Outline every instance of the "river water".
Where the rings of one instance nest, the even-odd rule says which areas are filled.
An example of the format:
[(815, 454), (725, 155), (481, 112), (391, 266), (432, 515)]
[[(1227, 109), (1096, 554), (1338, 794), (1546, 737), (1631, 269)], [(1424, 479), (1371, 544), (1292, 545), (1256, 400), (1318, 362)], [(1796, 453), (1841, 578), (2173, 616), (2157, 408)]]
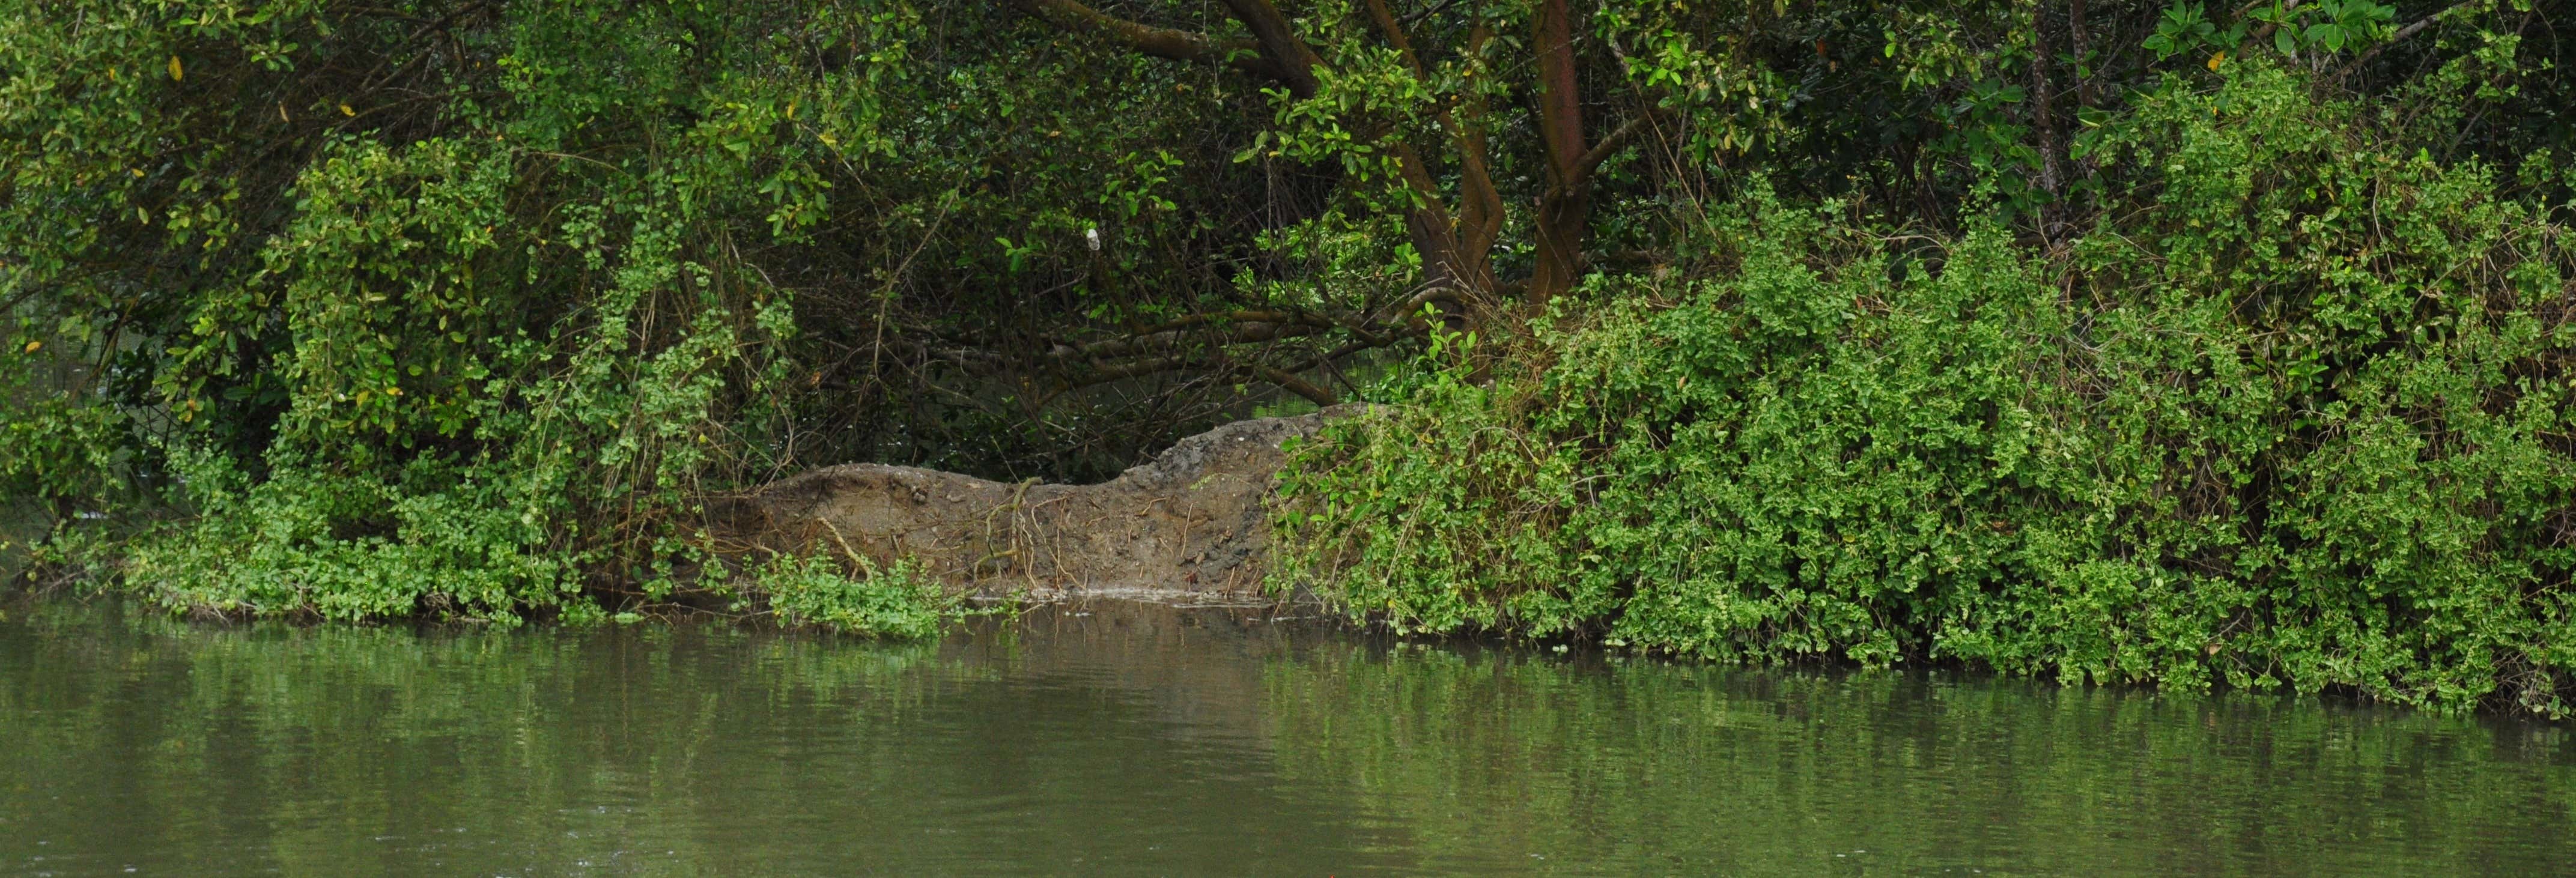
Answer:
[(1924, 672), (1787, 672), (1462, 645), (1403, 645), (1260, 611), (1098, 604), (981, 621), (941, 643), (909, 646), (706, 624), (486, 631), (192, 624), (68, 602), (17, 602), (0, 622), (0, 874), (1267, 874), (2060, 874), (2103, 873), (2568, 874), (2576, 865), (2576, 736), (2563, 724), (2449, 717), (2276, 697), (2161, 695)]

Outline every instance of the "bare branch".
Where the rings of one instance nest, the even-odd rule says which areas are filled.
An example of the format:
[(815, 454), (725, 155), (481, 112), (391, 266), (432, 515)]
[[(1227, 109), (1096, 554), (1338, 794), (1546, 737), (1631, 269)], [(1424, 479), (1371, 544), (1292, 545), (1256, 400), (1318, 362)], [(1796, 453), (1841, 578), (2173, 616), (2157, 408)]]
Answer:
[(1134, 335), (1144, 335), (1205, 325), (1212, 323), (1230, 322), (1235, 323), (1252, 322), (1332, 326), (1335, 322), (1327, 318), (1302, 312), (1270, 310), (1239, 310), (1235, 311), (1194, 314), (1135, 330)]
[(1577, 179), (1587, 178), (1596, 169), (1636, 139), (1649, 131), (1664, 111), (1659, 107), (1653, 107), (1631, 118), (1584, 153), (1576, 162), (1573, 176)]
[(1333, 393), (1287, 371), (1264, 365), (1255, 365), (1251, 369), (1264, 380), (1306, 398), (1320, 406), (1330, 407), (1338, 401)]
[(1428, 7), (1409, 16), (1403, 23), (1408, 28), (1418, 24), (1424, 21), (1456, 4), (1459, 0), (1444, 0), (1444, 2)]
[(2439, 18), (2475, 4), (2479, 0), (2467, 0), (2424, 17), (2398, 29), (2387, 39), (2367, 50), (2337, 71), (2335, 78), (2339, 80), (2350, 75), (2390, 46), (2407, 39), (2428, 28)]
[(1051, 360), (1098, 360), (1173, 350), (1193, 341), (1219, 345), (1269, 341), (1317, 334), (1333, 327), (1329, 321), (1289, 323), (1285, 322), (1243, 321), (1224, 331), (1193, 333), (1184, 328), (1168, 329), (1077, 345), (1057, 344), (1044, 354)]
[(1075, 0), (1013, 0), (1020, 9), (1065, 31), (1106, 37), (1145, 55), (1189, 62), (1228, 65), (1246, 73), (1293, 84), (1298, 80), (1276, 62), (1261, 53), (1261, 47), (1250, 41), (1220, 40), (1201, 33), (1156, 27), (1104, 14)]
[(1190, 365), (1191, 361), (1177, 356), (1146, 359), (1098, 367), (1085, 373), (1081, 384), (1101, 383), (1163, 372), (1175, 371)]

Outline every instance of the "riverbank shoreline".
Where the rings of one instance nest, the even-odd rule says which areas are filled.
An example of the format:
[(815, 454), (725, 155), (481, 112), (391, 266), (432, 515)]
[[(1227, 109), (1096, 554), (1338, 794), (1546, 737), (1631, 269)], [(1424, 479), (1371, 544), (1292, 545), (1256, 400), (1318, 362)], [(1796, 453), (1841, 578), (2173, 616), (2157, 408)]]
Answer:
[(863, 557), (880, 567), (907, 562), (954, 593), (1055, 599), (1115, 597), (1176, 603), (1262, 604), (1271, 600), (1269, 503), (1290, 442), (1312, 436), (1331, 420), (1357, 412), (1361, 406), (1346, 405), (1304, 415), (1235, 421), (1187, 438), (1109, 482), (1088, 485), (997, 482), (955, 473), (885, 464), (847, 464), (806, 472), (709, 505), (724, 542), (791, 554), (821, 553)]

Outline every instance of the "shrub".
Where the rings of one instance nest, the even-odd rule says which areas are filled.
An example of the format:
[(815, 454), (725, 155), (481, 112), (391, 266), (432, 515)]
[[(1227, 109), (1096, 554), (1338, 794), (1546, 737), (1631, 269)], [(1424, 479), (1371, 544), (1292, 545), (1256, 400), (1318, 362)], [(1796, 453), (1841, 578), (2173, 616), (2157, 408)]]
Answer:
[(759, 589), (767, 594), (769, 607), (784, 624), (823, 626), (850, 633), (905, 639), (936, 637), (946, 622), (958, 615), (957, 600), (906, 558), (881, 568), (862, 555), (851, 555), (857, 570), (855, 576), (832, 557), (779, 555), (749, 574)]
[(1984, 226), (1929, 247), (1757, 194), (1711, 227), (1710, 275), (1680, 280), (1596, 276), (1590, 309), (1561, 308), (1488, 387), (1467, 380), (1475, 358), (1452, 357), (1401, 390), (1399, 404), (1338, 425), (1300, 452), (1279, 517), (1293, 577), (1399, 629), (1591, 636), (1652, 651), (1763, 662), (1827, 656), (1875, 665), (1938, 659), (2086, 681), (2352, 690), (2389, 701), (2456, 709), (2496, 701), (2559, 716), (2576, 706), (2576, 375), (2568, 242), (2540, 208), (2500, 198), (2489, 170), (2398, 153), (2353, 105), (2315, 101), (2298, 77), (2248, 64), (2214, 92), (2162, 88), (2102, 138), (2102, 159), (2146, 169), (2076, 245), (2043, 251)]

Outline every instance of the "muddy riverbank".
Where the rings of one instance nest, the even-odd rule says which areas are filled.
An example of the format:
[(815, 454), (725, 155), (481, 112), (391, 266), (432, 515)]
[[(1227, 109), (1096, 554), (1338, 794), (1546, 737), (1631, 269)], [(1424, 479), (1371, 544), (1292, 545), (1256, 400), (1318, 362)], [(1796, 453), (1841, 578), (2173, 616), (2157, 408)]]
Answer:
[(790, 477), (719, 505), (716, 516), (743, 541), (788, 551), (842, 550), (885, 562), (909, 557), (951, 588), (985, 594), (1011, 593), (1038, 599), (1111, 597), (1185, 604), (1262, 602), (1269, 558), (1268, 502), (1289, 441), (1314, 434), (1327, 420), (1357, 411), (1354, 405), (1305, 415), (1240, 421), (1185, 439), (1157, 457), (1106, 483), (1083, 485), (996, 482), (943, 471), (878, 464), (845, 464)]

